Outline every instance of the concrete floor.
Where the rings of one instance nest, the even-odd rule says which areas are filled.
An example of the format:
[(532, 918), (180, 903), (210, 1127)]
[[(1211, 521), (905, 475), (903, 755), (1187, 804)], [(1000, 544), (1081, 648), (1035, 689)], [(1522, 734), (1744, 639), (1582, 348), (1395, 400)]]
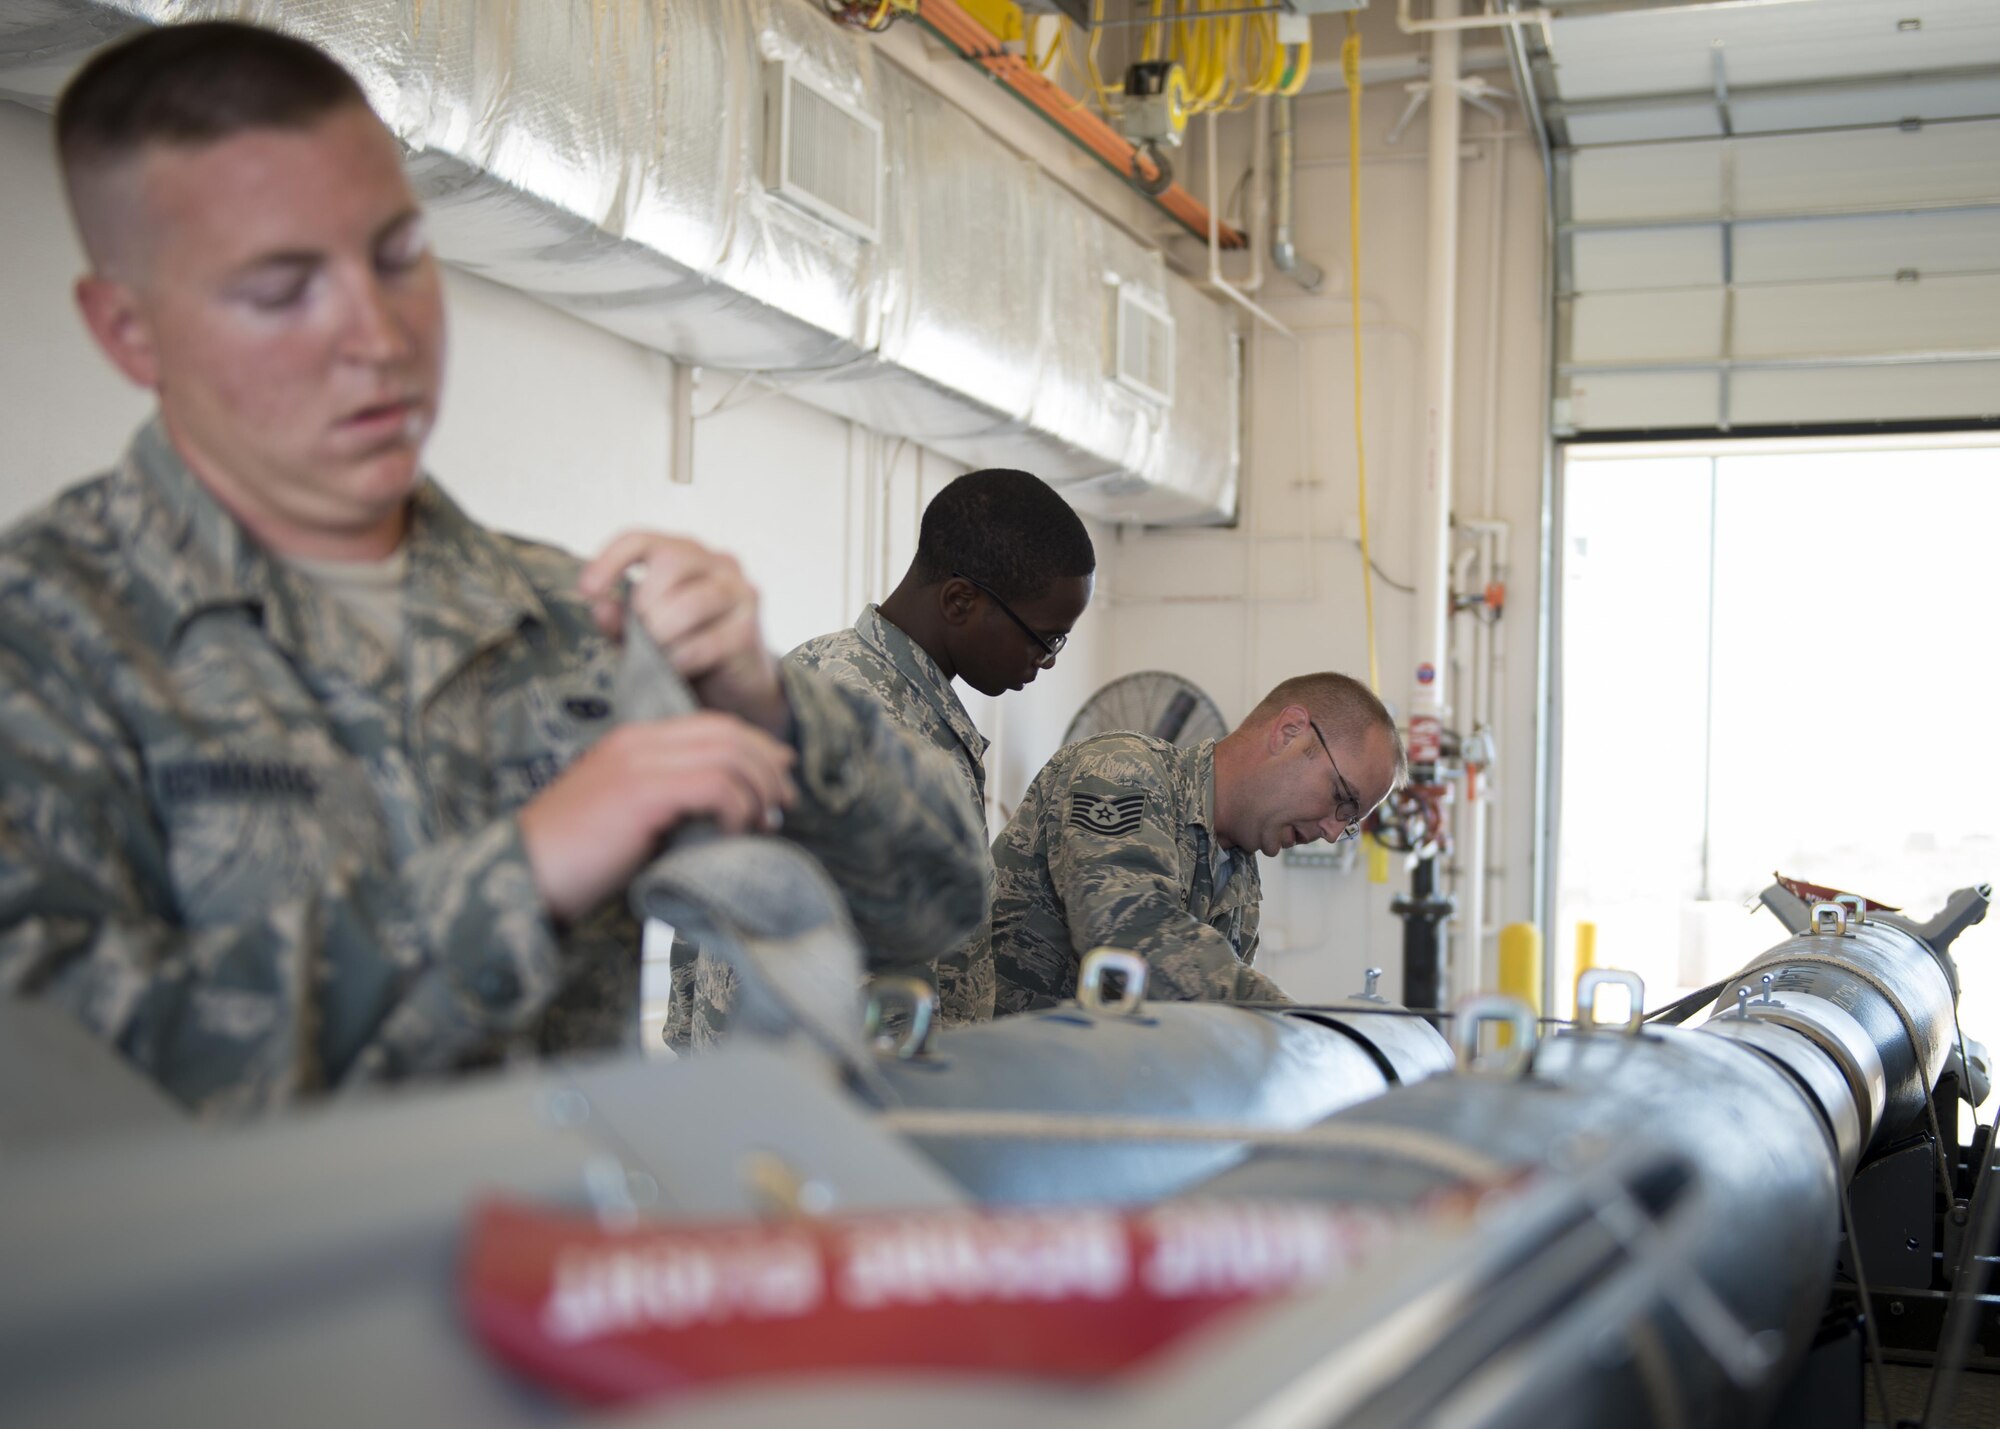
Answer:
[[(1929, 1429), (2000, 1429), (2000, 1375), (1966, 1374), (1961, 1379), (1950, 1419), (1937, 1420)], [(1890, 1407), (1898, 1421), (1921, 1422), (1931, 1376), (1926, 1367), (1885, 1365), (1884, 1383)], [(1869, 1426), (1878, 1426), (1873, 1372), (1869, 1372), (1865, 1403)]]

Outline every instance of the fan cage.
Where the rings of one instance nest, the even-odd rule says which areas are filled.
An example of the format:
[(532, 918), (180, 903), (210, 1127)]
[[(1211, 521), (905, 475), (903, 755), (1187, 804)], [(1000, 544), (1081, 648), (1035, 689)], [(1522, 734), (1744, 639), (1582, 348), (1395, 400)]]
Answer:
[(1217, 704), (1195, 684), (1170, 671), (1150, 670), (1126, 675), (1107, 684), (1088, 699), (1071, 722), (1062, 742), (1066, 745), (1106, 732), (1130, 731), (1151, 735), (1183, 747), (1226, 734), (1228, 727)]

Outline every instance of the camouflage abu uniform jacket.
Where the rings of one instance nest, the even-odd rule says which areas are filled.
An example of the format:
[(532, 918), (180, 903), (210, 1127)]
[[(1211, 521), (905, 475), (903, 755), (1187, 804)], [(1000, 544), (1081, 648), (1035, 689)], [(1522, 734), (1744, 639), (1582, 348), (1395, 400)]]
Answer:
[[(620, 897), (565, 930), (550, 926), (512, 814), (611, 725), (615, 654), (573, 592), (580, 564), (560, 552), (486, 532), (430, 484), (413, 498), (402, 652), (392, 652), (303, 576), (265, 554), (193, 479), (156, 422), (142, 430), (115, 473), (78, 487), (0, 537), (0, 991), (53, 999), (189, 1106), (226, 1113), (258, 1110), (333, 1087), (442, 1072), (513, 1056), (635, 1041), (638, 932)], [(861, 700), (789, 671), (802, 793), (786, 831), (827, 863), (870, 944), (910, 962), (975, 925), (983, 893), (975, 850), (981, 830), (959, 812), (949, 771)]]
[(1148, 996), (1166, 1000), (1284, 1000), (1275, 984), (1249, 967), (1256, 953), (1261, 885), (1254, 850), (1235, 850), (1220, 888), (1215, 883), (1214, 741), (1184, 749), (1138, 733), (1108, 733), (1060, 749), (1034, 780), (1012, 820), (993, 845), (996, 875), (992, 936), (1001, 1014), (1043, 1007), (1074, 996), (1081, 955), (1102, 944), (1140, 953), (1150, 965)]
[[(901, 727), (919, 736), (951, 758), (961, 778), (968, 809), (984, 824), (986, 738), (978, 731), (940, 667), (920, 646), (870, 603), (850, 627), (800, 644), (787, 658), (788, 663), (820, 674), (879, 703)], [(994, 972), (984, 923), (963, 946), (939, 957), (931, 966), (942, 1015), (947, 1022), (990, 1020), (994, 1011)], [(983, 862), (990, 890), (992, 871), (990, 854)]]

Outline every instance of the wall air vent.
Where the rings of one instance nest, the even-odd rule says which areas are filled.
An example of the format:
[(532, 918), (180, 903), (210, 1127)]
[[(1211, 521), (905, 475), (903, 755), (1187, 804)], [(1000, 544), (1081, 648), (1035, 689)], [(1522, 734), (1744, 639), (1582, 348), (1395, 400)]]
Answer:
[(816, 85), (786, 62), (772, 62), (768, 67), (769, 116), (766, 185), (788, 201), (833, 226), (870, 242), (879, 238), (883, 167), (883, 129), (880, 121)]
[(1175, 325), (1162, 299), (1124, 282), (1115, 287), (1114, 380), (1124, 387), (1164, 406), (1172, 406), (1174, 390)]

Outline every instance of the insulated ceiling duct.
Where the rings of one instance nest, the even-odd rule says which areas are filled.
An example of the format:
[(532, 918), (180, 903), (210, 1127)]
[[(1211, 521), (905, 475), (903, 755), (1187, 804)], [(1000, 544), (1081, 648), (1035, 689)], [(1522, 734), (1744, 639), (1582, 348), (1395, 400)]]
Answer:
[[(402, 142), (443, 258), (687, 363), (767, 373), (802, 400), (976, 464), (1026, 467), (1058, 485), (1080, 510), (1109, 520), (1217, 524), (1236, 512), (1239, 379), (1233, 319), (1144, 247), (856, 34), (830, 24), (803, 0), (0, 0), (0, 95), (45, 107), (90, 49), (134, 25), (232, 17), (279, 27), (320, 45), (350, 67)], [(1115, 379), (1116, 322), (1121, 287), (1172, 320), (1170, 401)]]

